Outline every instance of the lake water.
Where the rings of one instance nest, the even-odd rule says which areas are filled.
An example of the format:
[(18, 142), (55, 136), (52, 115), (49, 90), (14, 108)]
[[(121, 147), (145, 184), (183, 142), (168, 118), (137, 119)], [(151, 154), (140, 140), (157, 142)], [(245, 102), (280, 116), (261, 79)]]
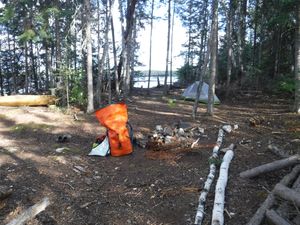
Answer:
[[(148, 86), (148, 77), (144, 76), (139, 76), (141, 77), (135, 77), (134, 80), (134, 87), (139, 88), (147, 88)], [(151, 76), (150, 79), (150, 88), (157, 87), (158, 85), (157, 77), (158, 79), (159, 77), (160, 85), (164, 85), (164, 81), (165, 77), (163, 76), (159, 76), (155, 75), (157, 76)], [(178, 78), (176, 74), (173, 74), (172, 79), (172, 83), (178, 81)], [(168, 84), (170, 84), (170, 77), (168, 77), (167, 85)]]

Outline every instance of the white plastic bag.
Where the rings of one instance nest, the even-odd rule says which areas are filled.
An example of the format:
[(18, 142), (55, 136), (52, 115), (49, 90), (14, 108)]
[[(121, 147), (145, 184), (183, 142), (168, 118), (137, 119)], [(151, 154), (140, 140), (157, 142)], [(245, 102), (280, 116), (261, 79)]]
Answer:
[(106, 156), (110, 154), (110, 150), (108, 136), (105, 137), (105, 138), (98, 146), (94, 147), (88, 155), (91, 156)]

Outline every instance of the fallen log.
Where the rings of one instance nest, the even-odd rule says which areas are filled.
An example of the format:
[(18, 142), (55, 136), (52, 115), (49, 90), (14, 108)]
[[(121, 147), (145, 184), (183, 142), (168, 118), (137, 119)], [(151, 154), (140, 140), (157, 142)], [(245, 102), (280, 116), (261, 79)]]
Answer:
[[(274, 193), (274, 189), (268, 196), (266, 199), (258, 209), (256, 212), (247, 224), (248, 225), (259, 225), (263, 221), (265, 214), (266, 210), (270, 209), (273, 204), (274, 204), (275, 198)], [(296, 165), (291, 172), (282, 178), (282, 179), (279, 183), (283, 185), (288, 185), (293, 181), (294, 181), (300, 172), (300, 165)]]
[(212, 225), (223, 225), (224, 223), (224, 210), (225, 190), (227, 185), (228, 177), (228, 171), (230, 163), (234, 155), (233, 148), (234, 150), (234, 146), (232, 143), (229, 148), (225, 154), (223, 158), (223, 161), (220, 167), (220, 172), (215, 191), (215, 197), (213, 210), (212, 219)]
[(283, 199), (287, 200), (293, 203), (298, 207), (300, 207), (300, 193), (292, 189), (287, 187), (284, 185), (280, 184), (276, 184), (276, 185), (274, 189), (274, 194), (282, 198)]
[(291, 225), (291, 224), (279, 215), (278, 215), (276, 211), (272, 210), (267, 210), (266, 213), (266, 217), (272, 224), (277, 225)]
[(0, 96), (0, 106), (39, 106), (50, 105), (55, 104), (56, 98), (55, 96), (49, 95), (12, 95), (10, 96)]
[(29, 220), (35, 217), (36, 215), (45, 210), (45, 209), (50, 203), (50, 202), (47, 196), (41, 200), (41, 201), (30, 207), (24, 211), (18, 216), (6, 225), (23, 225)]
[[(219, 129), (217, 141), (213, 149), (212, 155), (210, 158), (210, 168), (209, 173), (205, 182), (204, 187), (199, 197), (199, 201), (196, 214), (194, 225), (198, 225), (202, 224), (203, 218), (204, 218), (204, 214), (206, 199), (207, 196), (214, 179), (216, 170), (215, 160), (213, 159), (217, 159), (219, 150), (222, 144), (225, 133), (223, 128), (224, 126), (223, 127)], [(226, 133), (228, 129), (229, 131), (228, 127), (226, 127)]]
[(261, 174), (284, 168), (290, 166), (297, 164), (300, 162), (300, 155), (298, 154), (297, 154), (290, 157), (284, 159), (273, 161), (275, 162), (268, 163), (251, 169), (240, 173), (240, 177), (245, 178), (252, 178)]

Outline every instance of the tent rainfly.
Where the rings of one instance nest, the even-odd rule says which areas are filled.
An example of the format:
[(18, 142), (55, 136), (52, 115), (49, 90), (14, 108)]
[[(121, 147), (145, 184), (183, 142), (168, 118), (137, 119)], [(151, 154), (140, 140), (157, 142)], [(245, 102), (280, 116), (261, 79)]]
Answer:
[[(186, 88), (182, 95), (185, 99), (192, 99), (194, 100), (196, 98), (197, 88), (199, 84), (199, 81), (197, 81), (195, 82)], [(205, 103), (209, 102), (208, 101), (208, 92), (209, 86), (207, 83), (203, 82), (202, 89), (200, 95), (199, 101)], [(220, 104), (220, 102), (219, 98), (215, 95), (214, 96), (214, 103), (216, 104)]]

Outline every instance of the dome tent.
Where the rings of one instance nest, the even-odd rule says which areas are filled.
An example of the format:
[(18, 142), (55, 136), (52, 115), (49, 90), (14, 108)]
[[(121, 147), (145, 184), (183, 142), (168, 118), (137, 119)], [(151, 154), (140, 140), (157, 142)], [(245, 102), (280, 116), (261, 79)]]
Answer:
[[(185, 99), (193, 99), (193, 101), (196, 97), (197, 92), (197, 88), (199, 84), (199, 81), (197, 81), (187, 87), (184, 91), (182, 95)], [(205, 103), (209, 102), (208, 101), (208, 92), (209, 86), (207, 83), (203, 82), (202, 89), (200, 95), (199, 101)], [(214, 96), (214, 103), (216, 104), (220, 104), (220, 102), (219, 98), (215, 95)]]

